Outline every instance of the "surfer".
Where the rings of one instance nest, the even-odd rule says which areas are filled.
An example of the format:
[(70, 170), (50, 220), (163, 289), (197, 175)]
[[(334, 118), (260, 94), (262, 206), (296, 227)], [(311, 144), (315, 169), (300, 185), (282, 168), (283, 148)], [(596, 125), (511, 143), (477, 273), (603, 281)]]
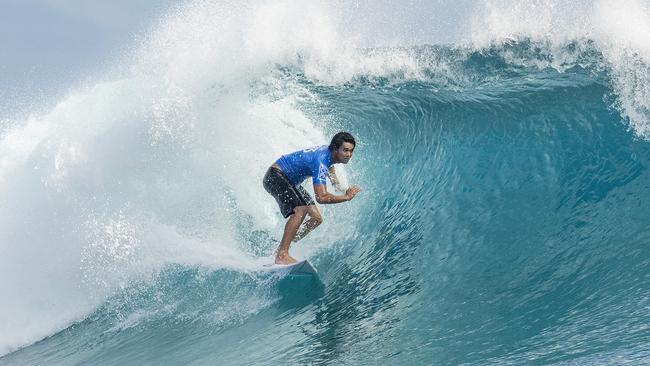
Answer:
[(357, 186), (352, 186), (345, 190), (345, 195), (337, 195), (327, 192), (326, 185), (326, 176), (338, 191), (343, 191), (332, 164), (342, 163), (347, 164), (352, 156), (356, 143), (352, 135), (346, 132), (339, 132), (333, 137), (329, 146), (325, 145), (305, 149), (281, 156), (267, 171), (263, 180), (264, 189), (275, 198), (284, 217), (288, 219), (285, 225), (283, 236), (277, 251), (275, 259), (275, 264), (289, 264), (298, 262), (289, 255), (289, 249), (292, 241), (297, 242), (322, 223), (322, 217), (311, 196), (300, 184), (311, 175), (316, 201), (321, 204), (334, 204), (352, 200), (361, 189)]

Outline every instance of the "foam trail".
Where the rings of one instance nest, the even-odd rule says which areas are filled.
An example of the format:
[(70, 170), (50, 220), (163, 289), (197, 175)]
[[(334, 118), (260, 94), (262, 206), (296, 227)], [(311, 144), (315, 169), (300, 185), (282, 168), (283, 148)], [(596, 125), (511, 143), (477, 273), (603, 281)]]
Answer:
[[(3, 255), (0, 261), (0, 291), (5, 294), (0, 301), (0, 355), (47, 336), (86, 316), (116, 290), (134, 281), (146, 280), (168, 263), (247, 271), (257, 266), (245, 244), (239, 240), (237, 224), (242, 214), (248, 215), (257, 228), (275, 229), (279, 221), (256, 177), (261, 177), (274, 156), (305, 144), (323, 142), (323, 135), (293, 103), (295, 93), (283, 84), (275, 85), (270, 69), (287, 57), (295, 57), (295, 48), (308, 47), (321, 31), (315, 26), (296, 44), (282, 45), (282, 38), (268, 39), (269, 33), (255, 21), (263, 12), (272, 11), (272, 27), (303, 17), (286, 4), (263, 6), (249, 16), (242, 16), (250, 10), (244, 6), (222, 13), (222, 6), (198, 2), (166, 17), (130, 62), (131, 77), (73, 92), (48, 113), (17, 122), (0, 137), (0, 229)], [(276, 90), (276, 98), (251, 98), (252, 87)], [(322, 52), (330, 46), (320, 44), (313, 52)], [(256, 51), (262, 43), (267, 45), (265, 53)], [(290, 26), (281, 32), (294, 32)]]

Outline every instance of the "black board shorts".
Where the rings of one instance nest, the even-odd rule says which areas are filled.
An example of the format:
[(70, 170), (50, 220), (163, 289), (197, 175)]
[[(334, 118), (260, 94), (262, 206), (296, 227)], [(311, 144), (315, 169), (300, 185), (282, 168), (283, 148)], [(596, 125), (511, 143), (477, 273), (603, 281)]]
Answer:
[(306, 190), (301, 186), (295, 187), (297, 186), (292, 185), (287, 176), (279, 169), (272, 166), (267, 171), (263, 180), (263, 185), (266, 191), (274, 197), (280, 208), (282, 215), (286, 218), (294, 213), (294, 208), (300, 206), (306, 206), (315, 204), (312, 198)]

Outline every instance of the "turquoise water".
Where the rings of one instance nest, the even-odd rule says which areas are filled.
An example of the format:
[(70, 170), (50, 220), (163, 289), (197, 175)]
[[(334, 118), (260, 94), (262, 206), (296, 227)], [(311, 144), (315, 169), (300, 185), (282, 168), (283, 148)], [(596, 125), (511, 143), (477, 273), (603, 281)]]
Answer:
[[(20, 225), (11, 233), (15, 243), (64, 243), (51, 271), (67, 275), (49, 279), (53, 287), (45, 300), (15, 290), (35, 291), (48, 284), (30, 264), (16, 264), (27, 278), (23, 287), (6, 286), (9, 295), (41, 304), (18, 314), (41, 324), (19, 342), (6, 335), (1, 365), (273, 365), (426, 365), (584, 365), (645, 364), (650, 356), (650, 303), (649, 248), (650, 147), (637, 125), (649, 116), (642, 101), (627, 102), (619, 72), (591, 40), (577, 40), (549, 50), (546, 43), (523, 38), (485, 47), (446, 45), (357, 49), (361, 61), (377, 55), (398, 59), (396, 67), (373, 71), (358, 71), (340, 81), (318, 76), (308, 55), (265, 65), (244, 81), (249, 88), (240, 96), (233, 80), (213, 78), (179, 93), (162, 120), (142, 107), (123, 102), (142, 93), (155, 93), (127, 82), (97, 87), (72, 112), (106, 102), (114, 118), (94, 117), (101, 127), (62, 138), (50, 131), (8, 176), (10, 188), (25, 184), (36, 197), (23, 206), (14, 203), (19, 219), (39, 217), (38, 208), (62, 213), (22, 242)], [(284, 224), (260, 185), (264, 169), (280, 152), (311, 143), (324, 142), (336, 130), (352, 131), (359, 142), (352, 162), (346, 169), (347, 180), (364, 188), (353, 202), (322, 208), (325, 224), (291, 251), (308, 258), (319, 271), (319, 278), (279, 278), (261, 271), (259, 257), (271, 255)], [(34, 172), (30, 167), (58, 158), (70, 162), (65, 174), (56, 169)], [(648, 65), (636, 57), (637, 76), (641, 82)], [(558, 68), (553, 52), (572, 56)], [(63, 153), (53, 146), (75, 146), (80, 153)], [(400, 57), (417, 61), (417, 76), (409, 67)], [(8, 247), (4, 249), (11, 259), (25, 258)]]

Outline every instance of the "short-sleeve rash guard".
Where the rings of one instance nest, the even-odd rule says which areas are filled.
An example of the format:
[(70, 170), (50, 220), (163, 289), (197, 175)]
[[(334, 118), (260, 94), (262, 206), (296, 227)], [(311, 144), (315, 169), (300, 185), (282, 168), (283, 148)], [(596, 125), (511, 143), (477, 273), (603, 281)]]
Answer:
[(329, 169), (332, 164), (330, 152), (327, 145), (323, 145), (302, 150), (281, 156), (276, 163), (289, 179), (294, 186), (300, 185), (308, 176), (312, 176), (312, 181), (314, 185), (321, 184), (326, 184), (326, 179)]

